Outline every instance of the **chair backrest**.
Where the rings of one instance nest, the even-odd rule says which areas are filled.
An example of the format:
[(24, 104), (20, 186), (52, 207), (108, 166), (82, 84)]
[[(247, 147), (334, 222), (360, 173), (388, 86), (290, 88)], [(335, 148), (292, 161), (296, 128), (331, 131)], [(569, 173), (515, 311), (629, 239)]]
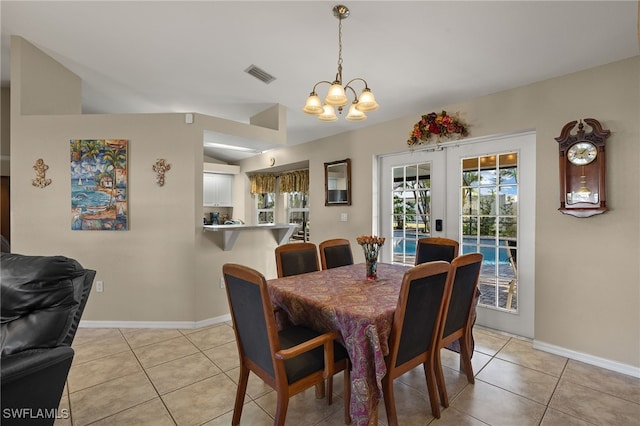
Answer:
[(473, 303), (474, 297), (477, 291), (478, 283), (483, 257), (482, 253), (469, 253), (457, 257), (451, 262), (452, 288), (446, 316), (443, 322), (443, 332), (442, 337), (445, 338), (450, 335), (467, 327), (473, 319), (471, 314), (474, 308)]
[[(432, 352), (438, 343), (438, 333), (443, 312), (448, 301), (451, 284), (449, 277), (451, 265), (443, 261), (435, 261), (416, 266), (407, 271), (404, 276), (394, 317), (389, 342), (389, 367), (407, 371), (402, 365), (430, 351)], [(415, 364), (409, 362), (409, 366)]]
[(349, 240), (340, 238), (323, 241), (319, 246), (321, 265), (322, 269), (324, 270), (353, 264), (353, 256)]
[(275, 378), (275, 370), (273, 354), (280, 349), (277, 336), (277, 329), (264, 275), (246, 266), (235, 264), (224, 264), (223, 269), (223, 275), (240, 358), (249, 360), (271, 376)]
[(442, 261), (451, 262), (454, 258), (458, 256), (459, 248), (459, 244), (456, 240), (438, 237), (419, 238), (416, 248), (416, 254), (415, 265), (435, 261)]
[(317, 271), (320, 270), (317, 247), (314, 243), (306, 242), (289, 243), (276, 247), (275, 252), (277, 271), (278, 277), (283, 277)]

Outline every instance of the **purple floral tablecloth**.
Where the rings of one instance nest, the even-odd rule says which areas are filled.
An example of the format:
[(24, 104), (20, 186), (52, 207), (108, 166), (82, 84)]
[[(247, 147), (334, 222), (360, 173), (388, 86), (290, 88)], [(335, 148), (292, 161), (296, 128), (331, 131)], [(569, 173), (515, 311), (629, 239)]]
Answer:
[(275, 305), (283, 309), (294, 324), (307, 326), (321, 332), (332, 330), (338, 330), (352, 362), (351, 381), (352, 395), (350, 405), (352, 420), (355, 425), (369, 425), (371, 419), (377, 418), (377, 405), (382, 396), (381, 380), (386, 373), (384, 358), (389, 353), (388, 340), (404, 272), (408, 269), (408, 266), (378, 263), (378, 279), (374, 281), (366, 281), (365, 263), (361, 263), (322, 271), (269, 280), (268, 287), (270, 295)]

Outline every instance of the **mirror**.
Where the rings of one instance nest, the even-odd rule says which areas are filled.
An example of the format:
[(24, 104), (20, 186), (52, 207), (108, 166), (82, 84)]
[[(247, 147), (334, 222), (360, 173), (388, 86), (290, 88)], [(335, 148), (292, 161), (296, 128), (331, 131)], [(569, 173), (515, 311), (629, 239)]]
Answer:
[(325, 206), (340, 205), (351, 205), (351, 162), (349, 158), (344, 160), (324, 163), (325, 171)]

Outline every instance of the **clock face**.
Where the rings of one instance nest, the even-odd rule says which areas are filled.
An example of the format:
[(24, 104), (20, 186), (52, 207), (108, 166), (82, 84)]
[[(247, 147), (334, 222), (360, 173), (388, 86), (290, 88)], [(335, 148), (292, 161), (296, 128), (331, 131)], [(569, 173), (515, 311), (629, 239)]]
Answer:
[(590, 163), (596, 158), (597, 154), (597, 150), (596, 146), (589, 142), (578, 142), (569, 148), (567, 155), (568, 160), (573, 164), (578, 165), (585, 165)]

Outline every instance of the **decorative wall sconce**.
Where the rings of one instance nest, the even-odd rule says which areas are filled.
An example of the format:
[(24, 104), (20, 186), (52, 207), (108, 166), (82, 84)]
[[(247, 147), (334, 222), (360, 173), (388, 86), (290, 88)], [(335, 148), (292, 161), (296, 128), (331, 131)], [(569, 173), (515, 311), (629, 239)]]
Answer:
[(167, 163), (165, 159), (158, 159), (152, 168), (155, 173), (156, 171), (156, 183), (160, 186), (164, 186), (165, 180), (165, 173), (171, 169), (171, 164)]
[(43, 159), (39, 157), (36, 161), (33, 167), (35, 171), (35, 179), (32, 180), (32, 185), (40, 188), (44, 188), (52, 183), (52, 180), (46, 178), (46, 170), (48, 170), (49, 166), (45, 164)]

